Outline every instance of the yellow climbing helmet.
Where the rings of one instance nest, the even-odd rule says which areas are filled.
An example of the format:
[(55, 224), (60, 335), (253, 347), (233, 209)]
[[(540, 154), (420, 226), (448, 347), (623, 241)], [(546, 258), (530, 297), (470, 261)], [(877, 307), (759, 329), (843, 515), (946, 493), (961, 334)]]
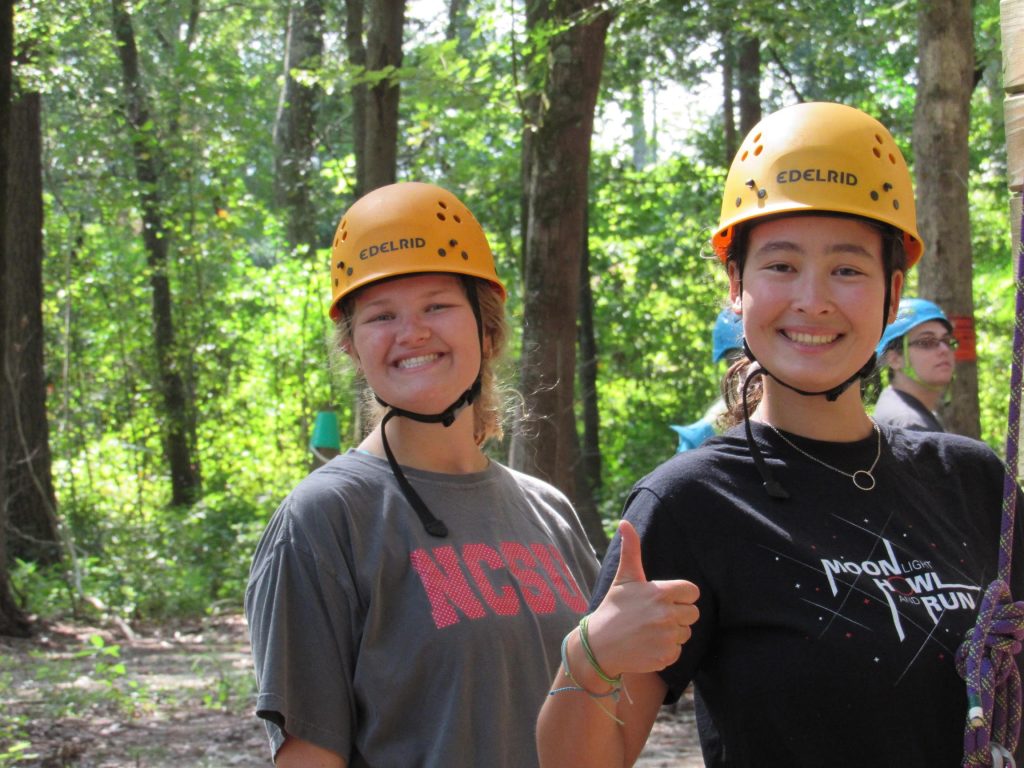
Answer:
[(332, 299), (328, 315), (336, 320), (340, 311), (339, 303), (346, 295), (368, 284), (385, 278), (424, 272), (438, 272), (472, 276), (488, 281), (505, 301), (506, 291), (496, 272), (493, 256), (482, 228), (470, 211), (450, 192), (433, 184), (414, 182), (402, 182), (378, 188), (356, 201), (342, 217), (335, 234), (331, 254)]
[(837, 103), (812, 102), (786, 107), (762, 119), (748, 134), (731, 165), (726, 181), (719, 223), (711, 242), (718, 257), (724, 261), (737, 224), (780, 213), (819, 211), (853, 214), (892, 225), (903, 232), (908, 268), (918, 262), (924, 247), (917, 230), (913, 184), (907, 164), (889, 131), (881, 123), (858, 109)]

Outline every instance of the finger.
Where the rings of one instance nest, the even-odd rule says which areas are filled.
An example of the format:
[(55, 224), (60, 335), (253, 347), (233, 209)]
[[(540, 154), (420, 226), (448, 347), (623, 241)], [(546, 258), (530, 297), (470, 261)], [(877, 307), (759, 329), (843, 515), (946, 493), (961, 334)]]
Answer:
[(613, 583), (617, 585), (631, 582), (643, 583), (647, 582), (642, 562), (640, 541), (637, 532), (628, 521), (622, 520), (619, 525), (620, 543), (620, 557), (616, 574)]

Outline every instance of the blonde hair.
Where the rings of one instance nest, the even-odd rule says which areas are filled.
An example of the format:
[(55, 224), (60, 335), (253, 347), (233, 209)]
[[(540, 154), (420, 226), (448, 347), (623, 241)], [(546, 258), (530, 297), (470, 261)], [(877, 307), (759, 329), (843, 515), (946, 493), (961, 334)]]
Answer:
[[(509, 339), (509, 327), (502, 298), (489, 281), (473, 277), (456, 275), (468, 297), (468, 284), (471, 280), (475, 287), (482, 328), (483, 345), (480, 376), (481, 381), (480, 392), (472, 404), (474, 419), (474, 438), (479, 446), (490, 440), (501, 440), (504, 434), (505, 413), (509, 410), (510, 392), (499, 379), (498, 370)], [(334, 326), (330, 348), (332, 367), (338, 369), (351, 364), (346, 353), (353, 343), (352, 319), (355, 300), (360, 291), (356, 291), (343, 299)], [(381, 405), (361, 373), (356, 373), (363, 386), (363, 408), (369, 431), (376, 427), (387, 412), (387, 408)]]

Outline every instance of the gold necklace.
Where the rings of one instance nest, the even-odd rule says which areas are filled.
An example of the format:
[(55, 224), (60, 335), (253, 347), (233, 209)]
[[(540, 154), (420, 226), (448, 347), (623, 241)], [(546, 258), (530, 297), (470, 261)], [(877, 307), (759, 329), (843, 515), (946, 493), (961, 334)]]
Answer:
[(877, 450), (875, 458), (870, 467), (850, 473), (833, 466), (812, 455), (795, 444), (787, 438), (772, 424), (765, 422), (784, 442), (804, 456), (829, 469), (851, 479), (856, 488), (863, 491), (870, 491), (874, 489), (876, 482), (873, 472), (880, 459), (882, 442), (880, 430), (877, 424), (872, 419), (872, 425), (877, 438)]

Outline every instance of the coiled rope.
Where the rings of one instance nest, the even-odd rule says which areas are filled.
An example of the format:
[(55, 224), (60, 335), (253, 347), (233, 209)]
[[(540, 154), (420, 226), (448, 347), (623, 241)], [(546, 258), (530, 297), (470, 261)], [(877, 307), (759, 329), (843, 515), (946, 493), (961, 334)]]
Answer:
[(1016, 480), (1021, 409), (1022, 361), (1024, 357), (1024, 245), (1019, 244), (1015, 270), (1015, 315), (1006, 452), (1006, 471), (1004, 481), (998, 569), (998, 578), (985, 589), (977, 618), (970, 635), (959, 647), (956, 658), (957, 670), (966, 683), (969, 709), (965, 728), (963, 768), (1015, 766), (1013, 756), (1018, 746), (1022, 714), (1022, 691), (1020, 674), (1015, 658), (1024, 641), (1024, 601), (1014, 601), (1009, 584), (1010, 580), (1018, 487)]

